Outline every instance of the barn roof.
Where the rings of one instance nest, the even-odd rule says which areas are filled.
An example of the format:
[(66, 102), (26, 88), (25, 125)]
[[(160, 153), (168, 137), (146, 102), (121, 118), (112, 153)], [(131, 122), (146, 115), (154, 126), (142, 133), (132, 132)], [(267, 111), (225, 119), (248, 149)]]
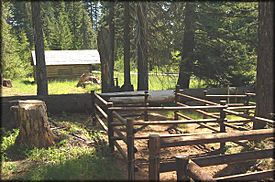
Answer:
[[(84, 64), (100, 64), (100, 57), (98, 52), (95, 48), (94, 50), (46, 50), (45, 53), (45, 59), (46, 65), (65, 65)], [(35, 51), (32, 51), (32, 59), (33, 65), (36, 65), (36, 62)]]

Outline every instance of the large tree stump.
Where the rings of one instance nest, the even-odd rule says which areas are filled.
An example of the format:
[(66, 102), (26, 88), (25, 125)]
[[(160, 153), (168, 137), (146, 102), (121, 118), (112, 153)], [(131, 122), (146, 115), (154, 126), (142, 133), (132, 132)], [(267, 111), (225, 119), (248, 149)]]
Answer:
[(18, 122), (19, 126), (19, 134), (16, 140), (16, 144), (22, 145), (30, 147), (46, 147), (50, 146), (54, 144), (54, 135), (50, 129), (48, 121), (48, 118), (46, 110), (46, 105), (43, 101), (37, 100), (20, 100), (18, 104), (17, 115)]

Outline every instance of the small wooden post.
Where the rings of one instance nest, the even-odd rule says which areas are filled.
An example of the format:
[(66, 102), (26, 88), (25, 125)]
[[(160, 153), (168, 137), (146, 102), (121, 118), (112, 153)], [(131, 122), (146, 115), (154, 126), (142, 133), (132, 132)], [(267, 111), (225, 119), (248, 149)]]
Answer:
[(133, 120), (126, 119), (127, 125), (127, 150), (128, 174), (128, 180), (132, 180), (131, 181), (135, 179), (135, 163), (134, 146), (134, 137), (133, 124)]
[(107, 122), (108, 130), (108, 137), (110, 152), (113, 153), (114, 151), (114, 133), (112, 124), (113, 120), (113, 116), (112, 112), (109, 108), (113, 106), (113, 102), (108, 102), (107, 105), (107, 111), (106, 111), (108, 116), (107, 120), (108, 124)]
[(150, 134), (149, 137), (149, 144), (148, 142), (149, 148), (149, 180), (152, 181), (159, 181), (160, 177), (160, 171), (159, 173), (160, 165), (160, 136), (157, 134)]
[(96, 126), (95, 111), (95, 93), (93, 89), (91, 92), (91, 106), (92, 104), (91, 112), (91, 116), (92, 126)]
[[(249, 94), (245, 93), (246, 96), (244, 102), (244, 106), (249, 106), (250, 96)], [(249, 109), (246, 109), (245, 112), (245, 114), (249, 115)]]
[[(206, 94), (207, 96), (207, 90), (203, 90), (203, 93), (206, 100), (207, 100)], [(207, 119), (207, 116), (203, 114), (203, 119)]]
[(177, 181), (190, 181), (190, 178), (188, 177), (187, 168), (189, 161), (189, 157), (187, 156), (176, 156), (176, 167), (177, 177)]
[[(220, 112), (220, 118), (219, 120), (220, 124), (219, 122), (220, 126), (220, 132), (226, 132), (225, 126), (224, 123), (226, 120), (226, 112), (225, 114), (224, 109), (221, 109)], [(225, 142), (221, 142), (220, 145), (220, 149), (222, 154), (226, 153), (225, 152)], [(220, 105), (226, 105), (226, 100), (220, 100)]]
[[(148, 90), (144, 91), (145, 96), (144, 97), (144, 103), (145, 107), (149, 106), (148, 98), (149, 96)], [(148, 121), (148, 113), (147, 108), (144, 112), (144, 121)]]
[[(177, 106), (178, 99), (178, 95), (176, 94), (178, 94), (180, 89), (180, 85), (176, 85), (175, 94), (175, 105)], [(174, 120), (178, 120), (179, 118), (178, 117), (178, 113), (177, 115), (178, 111), (174, 111)]]

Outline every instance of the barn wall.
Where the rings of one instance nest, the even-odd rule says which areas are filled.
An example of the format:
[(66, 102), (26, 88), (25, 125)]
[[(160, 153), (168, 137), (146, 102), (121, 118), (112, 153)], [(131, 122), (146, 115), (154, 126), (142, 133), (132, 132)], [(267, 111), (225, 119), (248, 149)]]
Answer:
[(47, 72), (48, 78), (76, 78), (80, 77), (82, 73), (89, 72), (90, 70), (90, 65), (56, 65), (49, 65), (51, 66), (47, 66)]
[[(73, 78), (78, 78), (84, 73), (90, 72), (91, 71), (98, 67), (95, 65), (48, 65), (47, 68), (47, 77), (50, 79), (56, 79)], [(34, 74), (35, 76), (35, 71)]]

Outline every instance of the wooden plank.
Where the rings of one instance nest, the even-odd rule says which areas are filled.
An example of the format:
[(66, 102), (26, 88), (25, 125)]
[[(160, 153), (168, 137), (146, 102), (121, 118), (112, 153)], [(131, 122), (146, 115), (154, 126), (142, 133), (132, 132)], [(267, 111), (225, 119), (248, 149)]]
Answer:
[(99, 123), (102, 128), (107, 132), (108, 132), (108, 128), (100, 118), (97, 114), (95, 116)]
[[(208, 116), (214, 118), (219, 119), (219, 116), (217, 116), (211, 113), (209, 113), (205, 111), (198, 109), (196, 110), (195, 111), (206, 116)], [(190, 106), (182, 103), (180, 104), (183, 106), (187, 106), (185, 107)]]
[(120, 94), (114, 93), (116, 94), (107, 94), (109, 95), (105, 94), (105, 96), (110, 98), (113, 97), (144, 97), (145, 95), (145, 93), (118, 93)]
[[(165, 134), (159, 135), (161, 139), (162, 138), (168, 138), (172, 137), (187, 136), (199, 135), (204, 134), (210, 134), (214, 132), (201, 132), (199, 133), (192, 133), (176, 134)], [(135, 139), (149, 139), (149, 134), (147, 135), (141, 135), (135, 136)]]
[(255, 93), (248, 92), (244, 94), (247, 94), (245, 95), (256, 96), (256, 93)]
[(227, 106), (215, 105), (216, 106), (212, 105), (214, 106), (191, 106), (181, 107), (183, 106), (175, 107), (111, 107), (108, 109), (112, 110), (131, 111), (143, 111), (147, 109), (149, 111), (153, 111), (170, 110), (176, 110), (174, 111), (181, 110), (188, 110), (205, 109), (220, 109), (227, 108)]
[(274, 158), (273, 151), (274, 151), (274, 147), (273, 149), (268, 149), (256, 151), (242, 152), (243, 153), (231, 154), (219, 155), (200, 157), (198, 157), (191, 159), (200, 166), (202, 167), (207, 166), (216, 165), (227, 164), (231, 164), (241, 162), (258, 159), (273, 158)]
[(204, 95), (207, 97), (212, 97), (225, 98), (243, 98), (247, 96), (245, 95), (240, 95), (242, 94), (238, 95)]
[(159, 181), (160, 179), (160, 175), (159, 171), (160, 165), (160, 139), (159, 135), (155, 134), (150, 134), (149, 139), (149, 144), (148, 142), (149, 148), (149, 180), (152, 181)]
[(264, 171), (251, 172), (253, 173), (240, 174), (228, 176), (222, 177), (214, 178), (214, 180), (219, 181), (257, 181), (270, 178), (274, 179), (274, 174), (275, 170), (273, 169)]
[(226, 109), (223, 110), (229, 114), (232, 114), (238, 116), (248, 119), (260, 121), (265, 122), (268, 124), (274, 125), (275, 123), (275, 121), (273, 120), (268, 119), (259, 117), (257, 116), (250, 116), (246, 114), (244, 114), (237, 112)]
[(99, 95), (95, 93), (95, 96), (97, 100), (98, 100), (105, 105), (107, 105), (109, 103), (105, 100)]
[(250, 130), (244, 127), (238, 126), (234, 126), (236, 125), (230, 124), (225, 122), (224, 125), (228, 127), (242, 131), (248, 131)]
[(161, 147), (167, 147), (180, 146), (191, 145), (204, 144), (211, 143), (226, 142), (230, 142), (244, 140), (253, 140), (266, 138), (271, 137), (273, 137), (274, 131), (273, 133), (273, 129), (263, 129), (259, 130), (255, 130), (239, 132), (229, 133), (214, 133), (210, 135), (206, 135), (188, 136), (183, 137), (167, 138), (162, 138), (161, 141)]
[(165, 124), (163, 125), (170, 124), (190, 124), (195, 123), (195, 124), (211, 122), (213, 123), (217, 122), (217, 119), (199, 119), (195, 120), (170, 120), (156, 121), (152, 121), (138, 122), (134, 122), (134, 125), (160, 125)]
[(192, 118), (188, 116), (181, 113), (177, 112), (177, 115), (185, 119), (192, 120)]
[(204, 169), (199, 166), (191, 160), (190, 160), (187, 166), (187, 172), (189, 176), (190, 177), (195, 181), (214, 181), (213, 177), (208, 173), (206, 173)]
[(100, 108), (95, 102), (95, 108), (101, 113), (104, 118), (108, 118), (108, 117), (107, 113), (104, 112), (102, 108)]
[(255, 106), (241, 106), (237, 107), (229, 107), (226, 109), (233, 110), (246, 109), (254, 109), (257, 107)]
[(119, 145), (117, 141), (114, 141), (114, 144), (124, 159), (125, 160), (127, 160), (127, 156), (126, 152), (124, 152), (120, 145)]
[(177, 95), (187, 98), (197, 101), (201, 102), (205, 104), (215, 105), (219, 105), (217, 103), (202, 99), (188, 95), (181, 93), (177, 93)]

